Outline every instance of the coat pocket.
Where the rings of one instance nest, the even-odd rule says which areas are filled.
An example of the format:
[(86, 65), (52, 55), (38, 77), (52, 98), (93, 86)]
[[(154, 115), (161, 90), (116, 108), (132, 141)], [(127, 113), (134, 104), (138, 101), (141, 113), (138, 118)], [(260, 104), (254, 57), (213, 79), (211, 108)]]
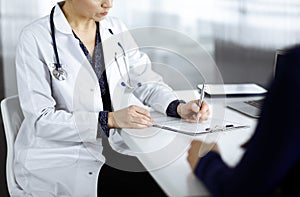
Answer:
[(47, 168), (59, 167), (71, 165), (77, 162), (79, 157), (79, 146), (82, 146), (80, 145), (76, 145), (72, 146), (65, 147), (45, 148), (32, 148), (27, 151), (27, 155), (25, 163), (25, 167), (29, 170), (31, 170)]

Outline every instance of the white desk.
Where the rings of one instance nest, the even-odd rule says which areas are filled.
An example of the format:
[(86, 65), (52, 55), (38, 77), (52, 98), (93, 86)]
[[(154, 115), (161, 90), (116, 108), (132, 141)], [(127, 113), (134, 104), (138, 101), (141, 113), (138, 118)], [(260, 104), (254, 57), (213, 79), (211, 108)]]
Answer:
[[(207, 141), (215, 141), (219, 146), (221, 152), (221, 156), (228, 165), (233, 166), (238, 162), (244, 152), (239, 146), (250, 138), (256, 126), (257, 119), (250, 118), (232, 110), (225, 108), (225, 120), (248, 125), (251, 128), (234, 130), (220, 133), (208, 134), (196, 137), (192, 137), (156, 128), (149, 128), (141, 130), (127, 130), (121, 134), (127, 144), (137, 155), (140, 160), (150, 172), (153, 177), (166, 193), (169, 196), (208, 196), (209, 194), (203, 185), (193, 174), (187, 161), (187, 151), (189, 147), (189, 142), (193, 139), (198, 138)], [(177, 93), (179, 98), (182, 98), (188, 101), (199, 97), (198, 91), (178, 91)], [(228, 99), (227, 97), (226, 101), (241, 100), (241, 98), (236, 98)], [(207, 102), (211, 101), (208, 97)]]

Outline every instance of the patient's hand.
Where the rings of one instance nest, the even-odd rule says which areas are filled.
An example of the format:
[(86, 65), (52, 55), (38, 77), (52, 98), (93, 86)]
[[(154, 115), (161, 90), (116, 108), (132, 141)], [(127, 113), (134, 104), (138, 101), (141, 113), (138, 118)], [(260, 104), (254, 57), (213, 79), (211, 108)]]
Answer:
[(194, 171), (197, 165), (201, 158), (202, 157), (208, 152), (210, 151), (214, 151), (218, 153), (219, 153), (219, 149), (217, 144), (213, 143), (207, 143), (200, 141), (193, 140), (191, 143), (191, 146), (188, 152), (188, 156), (187, 159), (193, 171)]

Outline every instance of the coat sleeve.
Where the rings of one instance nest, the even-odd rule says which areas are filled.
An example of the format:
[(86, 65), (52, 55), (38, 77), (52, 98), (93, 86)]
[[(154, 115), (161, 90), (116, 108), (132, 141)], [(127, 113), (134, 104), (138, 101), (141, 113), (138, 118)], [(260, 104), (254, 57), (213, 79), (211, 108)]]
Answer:
[(155, 110), (160, 112), (166, 114), (167, 108), (172, 101), (177, 100), (177, 97), (172, 89), (168, 85), (163, 82), (162, 77), (153, 71), (151, 67), (151, 63), (148, 56), (144, 53), (138, 50), (136, 50), (129, 53), (129, 62), (131, 73), (135, 82), (133, 83), (137, 83), (141, 82), (142, 86), (136, 88), (133, 94), (142, 102), (146, 105), (151, 106)]
[(133, 93), (143, 104), (151, 107), (155, 110), (165, 114), (168, 106), (171, 102), (178, 99), (174, 91), (165, 83), (160, 75), (152, 70), (151, 62), (147, 54), (140, 49), (145, 46), (139, 46), (136, 42), (130, 30), (119, 20), (115, 18), (112, 18), (114, 25), (119, 30), (115, 32), (120, 38), (122, 42), (124, 48), (126, 52), (127, 61), (130, 77), (133, 85), (139, 84), (140, 82), (142, 86), (135, 89)]
[[(90, 112), (82, 110), (73, 111), (69, 111), (66, 109), (56, 109), (57, 102), (52, 95), (51, 76), (45, 60), (41, 54), (42, 50), (38, 43), (37, 36), (27, 27), (21, 34), (16, 54), (16, 66), (17, 76), (18, 92), (22, 109), (27, 123), (32, 125), (32, 128), (35, 136), (51, 140), (61, 141), (80, 142), (88, 141), (91, 142), (96, 140), (97, 132), (98, 112)], [(46, 47), (52, 47), (50, 43), (45, 43)], [(61, 99), (64, 100), (63, 95), (61, 95)]]

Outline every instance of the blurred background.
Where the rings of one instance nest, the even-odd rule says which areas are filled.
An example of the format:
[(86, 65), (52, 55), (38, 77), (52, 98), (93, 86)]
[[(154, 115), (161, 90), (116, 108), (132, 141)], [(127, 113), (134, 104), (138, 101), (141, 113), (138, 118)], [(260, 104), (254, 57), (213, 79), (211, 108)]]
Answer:
[[(146, 27), (160, 27), (181, 33), (199, 43), (211, 56), (216, 63), (225, 83), (256, 83), (267, 88), (272, 75), (275, 51), (281, 49), (295, 45), (300, 42), (300, 0), (191, 0), (187, 1), (177, 0), (114, 0), (114, 6), (109, 15), (119, 17), (131, 29)], [(24, 1), (10, 0), (0, 0), (0, 99), (17, 94), (15, 67), (14, 63), (16, 46), (20, 32), (25, 25), (38, 18), (49, 14), (51, 8), (57, 1), (28, 0)], [(0, 196), (8, 196), (5, 179), (6, 142), (1, 119), (0, 132)], [(149, 50), (149, 55), (152, 61), (184, 68), (185, 62), (173, 55), (160, 50)], [(154, 70), (161, 73), (167, 83), (175, 89), (185, 89), (178, 80), (174, 81), (170, 75), (164, 74), (164, 69), (160, 66), (154, 66)], [(179, 40), (169, 40), (174, 47), (197, 56), (191, 45)], [(185, 71), (194, 86), (198, 83), (197, 73)], [(143, 39), (155, 39), (148, 36)]]

